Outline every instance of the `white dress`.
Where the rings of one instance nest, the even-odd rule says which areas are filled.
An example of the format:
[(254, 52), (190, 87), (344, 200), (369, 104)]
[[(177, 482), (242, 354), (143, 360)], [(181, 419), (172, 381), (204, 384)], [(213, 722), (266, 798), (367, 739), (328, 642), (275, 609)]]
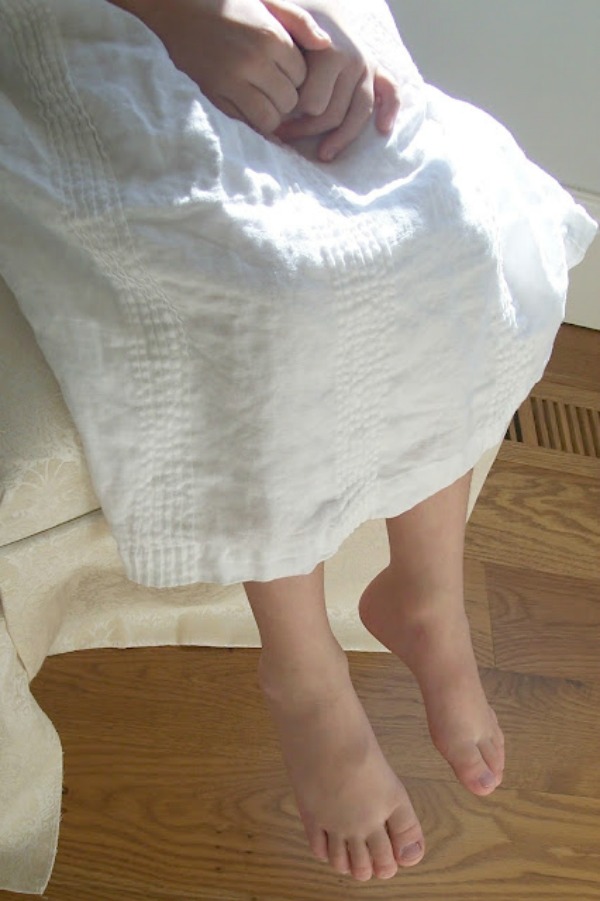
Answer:
[(357, 29), (401, 83), (402, 107), (392, 136), (382, 137), (372, 123), (333, 165), (315, 161), (313, 139), (290, 148), (265, 139), (212, 106), (190, 79), (175, 68), (158, 38), (134, 17), (101, 0), (0, 0), (0, 272), (14, 292), (58, 381), (84, 444), (92, 479), (130, 580), (162, 588), (202, 581), (226, 584), (308, 573), (366, 519), (396, 516), (455, 481), (502, 438), (515, 411), (542, 375), (564, 314), (569, 269), (583, 258), (598, 226), (555, 180), (526, 158), (506, 129), (486, 113), (425, 83), (402, 43), (384, 2), (356, 3)]

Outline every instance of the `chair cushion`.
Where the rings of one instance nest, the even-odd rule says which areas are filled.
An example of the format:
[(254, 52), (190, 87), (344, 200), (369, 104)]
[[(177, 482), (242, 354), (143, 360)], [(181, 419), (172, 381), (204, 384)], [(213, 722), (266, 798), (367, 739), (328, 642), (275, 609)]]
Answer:
[(60, 388), (12, 294), (5, 283), (0, 280), (0, 547), (99, 509), (99, 504), (90, 479), (81, 441), (62, 396)]

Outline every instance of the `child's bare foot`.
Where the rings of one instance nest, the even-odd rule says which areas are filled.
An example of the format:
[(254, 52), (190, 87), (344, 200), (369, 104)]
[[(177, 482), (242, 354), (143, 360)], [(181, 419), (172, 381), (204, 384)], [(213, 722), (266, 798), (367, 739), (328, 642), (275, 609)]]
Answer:
[(340, 650), (339, 654), (333, 652), (331, 661), (293, 672), (280, 663), (274, 664), (263, 651), (259, 667), (259, 682), (279, 733), (284, 758), (309, 843), (316, 857), (331, 864), (338, 873), (351, 873), (356, 880), (367, 881), (373, 876), (384, 879), (395, 876), (398, 865), (409, 866), (419, 862), (425, 852), (423, 834), (407, 793), (387, 763), (352, 684), (346, 655)]
[(419, 682), (426, 707), (430, 732), (435, 746), (447, 760), (463, 785), (477, 795), (488, 795), (500, 784), (504, 766), (504, 739), (495, 714), (487, 701), (481, 684), (472, 646), (468, 622), (463, 606), (454, 600), (439, 598), (418, 599), (408, 598), (400, 580), (388, 567), (376, 576), (364, 591), (359, 604), (359, 615), (366, 628), (409, 667)]

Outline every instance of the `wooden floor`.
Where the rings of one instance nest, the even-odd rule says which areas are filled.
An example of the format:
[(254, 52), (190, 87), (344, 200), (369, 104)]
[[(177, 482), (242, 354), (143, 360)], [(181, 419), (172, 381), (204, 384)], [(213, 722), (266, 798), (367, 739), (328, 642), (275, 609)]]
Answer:
[(255, 680), (259, 650), (178, 648), (88, 651), (48, 659), (32, 686), (36, 698), (58, 728), (65, 750), (64, 812), (56, 867), (45, 898), (55, 901), (306, 901), (335, 901), (348, 898), (473, 901), (589, 901), (600, 898), (600, 447), (600, 333), (563, 325), (545, 376), (533, 391), (537, 405), (525, 404), (494, 466), (468, 525), (466, 563), (467, 601), (485, 686), (506, 733), (508, 761), (503, 787), (489, 799), (477, 799), (461, 787), (429, 741), (423, 708), (411, 676), (391, 654), (349, 654), (354, 683), (390, 762), (407, 785), (427, 836), (428, 852), (423, 864), (386, 882), (373, 879), (366, 885), (340, 876), (310, 856), (283, 767), (275, 735)]

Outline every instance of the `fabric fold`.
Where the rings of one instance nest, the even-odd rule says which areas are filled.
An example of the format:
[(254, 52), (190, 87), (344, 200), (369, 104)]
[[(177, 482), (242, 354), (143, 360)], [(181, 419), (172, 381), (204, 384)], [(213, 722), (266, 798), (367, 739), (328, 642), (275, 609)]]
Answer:
[(43, 894), (49, 880), (56, 854), (59, 830), (62, 792), (62, 751), (59, 737), (51, 722), (39, 707), (30, 692), (27, 675), (16, 653), (0, 608), (0, 760), (0, 889), (17, 892)]

